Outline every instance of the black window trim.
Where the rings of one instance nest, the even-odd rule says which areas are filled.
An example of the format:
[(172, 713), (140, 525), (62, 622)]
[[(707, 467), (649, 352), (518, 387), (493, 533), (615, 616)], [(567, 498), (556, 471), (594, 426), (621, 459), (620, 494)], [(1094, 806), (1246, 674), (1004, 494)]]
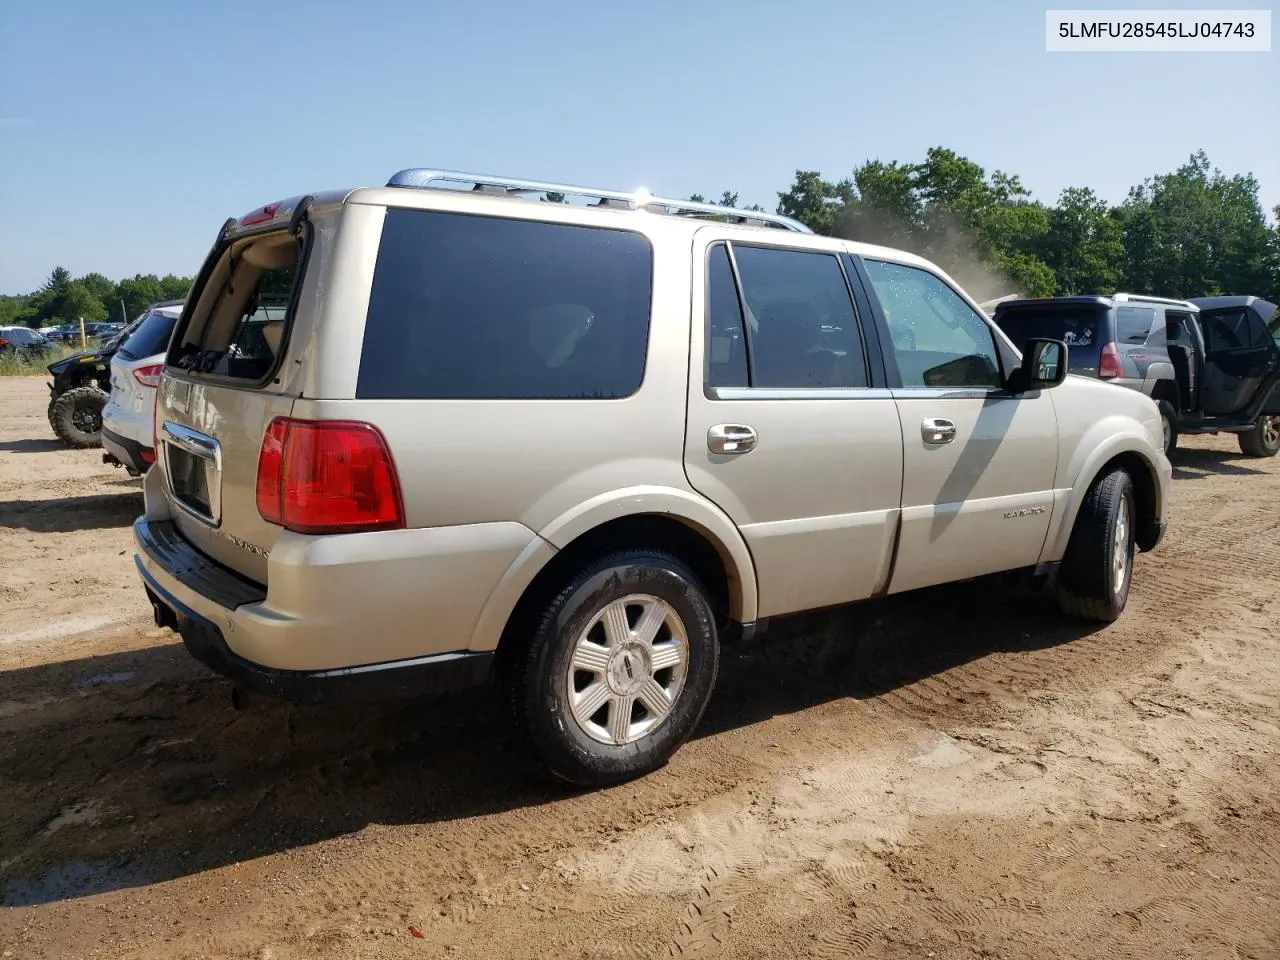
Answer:
[[(386, 221), (393, 212), (407, 212), (509, 222), (574, 227), (591, 230), (630, 235), (640, 238), (644, 243), (648, 254), (649, 280), (644, 353), (639, 381), (633, 391), (625, 395), (613, 397), (408, 397), (404, 398), (362, 397), (359, 392), (359, 375), (363, 361), (365, 329), (368, 323), (367, 307), (363, 321), (356, 381), (356, 399), (368, 402), (398, 402), (405, 400), (421, 402), (468, 403), (517, 402), (522, 403), (598, 403), (623, 402), (635, 398), (644, 388), (650, 373), (650, 353), (652, 349), (655, 305), (655, 290), (658, 270), (653, 241), (644, 231), (635, 228), (541, 217), (537, 216), (514, 216), (510, 214), (483, 213), (426, 207), (389, 205), (386, 209), (388, 216), (379, 230), (378, 249), (375, 253), (374, 271), (376, 275), (377, 258), (380, 253)], [(371, 299), (373, 278), (371, 274), (368, 286)]]
[[(889, 373), (889, 385), (895, 397), (902, 399), (930, 399), (996, 398), (1018, 396), (1033, 397), (1039, 395), (1039, 391), (1015, 395), (1007, 389), (1008, 372), (1020, 366), (1020, 355), (1009, 346), (1006, 338), (992, 319), (971, 304), (961, 291), (935, 270), (923, 265), (882, 257), (855, 254), (851, 256), (861, 280), (866, 287), (880, 338), (886, 345), (884, 352), (885, 365)], [(887, 320), (864, 261), (880, 263), (919, 270), (932, 276), (954, 293), (973, 310), (990, 332), (1000, 368), (1001, 385), (988, 387), (904, 387)]]
[[(703, 394), (712, 401), (840, 399), (888, 399), (878, 332), (869, 333), (860, 305), (866, 302), (865, 294), (860, 300), (858, 285), (852, 282), (846, 260), (848, 255), (843, 251), (819, 249), (782, 244), (739, 240), (723, 237), (709, 241), (703, 252), (704, 292), (702, 311), (703, 344)], [(746, 320), (746, 298), (734, 250), (735, 246), (750, 248), (825, 255), (835, 260), (843, 278), (858, 336), (866, 387), (755, 387), (755, 350), (752, 332)], [(734, 280), (739, 318), (747, 361), (748, 385), (740, 387), (719, 387), (708, 384), (710, 345), (710, 277), (711, 255), (717, 246), (725, 246)], [(880, 361), (879, 369), (872, 362), (872, 339), (876, 358)]]

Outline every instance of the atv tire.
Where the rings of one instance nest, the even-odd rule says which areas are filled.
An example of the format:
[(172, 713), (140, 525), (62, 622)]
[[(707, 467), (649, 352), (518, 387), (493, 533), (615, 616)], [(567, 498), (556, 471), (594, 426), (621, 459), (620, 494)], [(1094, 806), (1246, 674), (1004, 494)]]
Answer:
[(82, 449), (101, 446), (102, 412), (109, 399), (108, 395), (95, 385), (84, 385), (65, 392), (53, 398), (48, 409), (48, 419), (55, 435), (68, 447)]

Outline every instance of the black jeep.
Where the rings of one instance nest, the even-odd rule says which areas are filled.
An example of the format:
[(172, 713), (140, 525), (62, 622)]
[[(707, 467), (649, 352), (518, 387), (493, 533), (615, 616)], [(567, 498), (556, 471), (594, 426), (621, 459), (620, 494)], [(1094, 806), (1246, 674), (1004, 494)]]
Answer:
[(1179, 390), (1178, 430), (1185, 434), (1235, 432), (1242, 453), (1252, 457), (1274, 457), (1280, 450), (1280, 315), (1275, 304), (1254, 296), (1221, 296), (1189, 299), (1199, 314), (1169, 321), (1168, 348)]

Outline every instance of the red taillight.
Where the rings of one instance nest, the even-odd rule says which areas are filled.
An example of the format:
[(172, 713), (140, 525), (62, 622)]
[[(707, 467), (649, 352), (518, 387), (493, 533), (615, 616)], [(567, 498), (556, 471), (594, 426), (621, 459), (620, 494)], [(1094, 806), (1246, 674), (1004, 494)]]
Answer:
[(164, 366), (163, 363), (144, 366), (137, 368), (133, 371), (133, 375), (138, 382), (145, 387), (154, 388), (159, 386)]
[(156, 459), (156, 453), (154, 448), (150, 449), (143, 448), (139, 450), (139, 455), (142, 461), (149, 464), (154, 463)]
[(264, 206), (255, 210), (241, 218), (240, 222), (240, 226), (248, 226), (271, 221), (280, 207), (282, 203), (276, 202)]
[(1122, 368), (1117, 349), (1114, 343), (1108, 343), (1102, 347), (1099, 370), (1099, 377), (1104, 379), (1117, 378), (1122, 375)]
[(403, 505), (394, 464), (382, 434), (370, 424), (344, 421), (309, 421), (278, 417), (270, 423), (264, 436), (258, 467), (256, 496), (258, 510), (263, 519), (299, 533), (320, 534), (404, 528)]

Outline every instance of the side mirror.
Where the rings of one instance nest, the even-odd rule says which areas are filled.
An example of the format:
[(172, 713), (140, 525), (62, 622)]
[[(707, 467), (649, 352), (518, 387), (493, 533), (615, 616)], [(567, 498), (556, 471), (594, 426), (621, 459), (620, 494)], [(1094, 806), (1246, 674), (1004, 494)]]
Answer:
[(1029, 340), (1023, 345), (1021, 367), (1011, 372), (1007, 386), (1011, 393), (1022, 393), (1034, 390), (1051, 388), (1062, 383), (1067, 373), (1067, 346), (1064, 341), (1037, 338)]

